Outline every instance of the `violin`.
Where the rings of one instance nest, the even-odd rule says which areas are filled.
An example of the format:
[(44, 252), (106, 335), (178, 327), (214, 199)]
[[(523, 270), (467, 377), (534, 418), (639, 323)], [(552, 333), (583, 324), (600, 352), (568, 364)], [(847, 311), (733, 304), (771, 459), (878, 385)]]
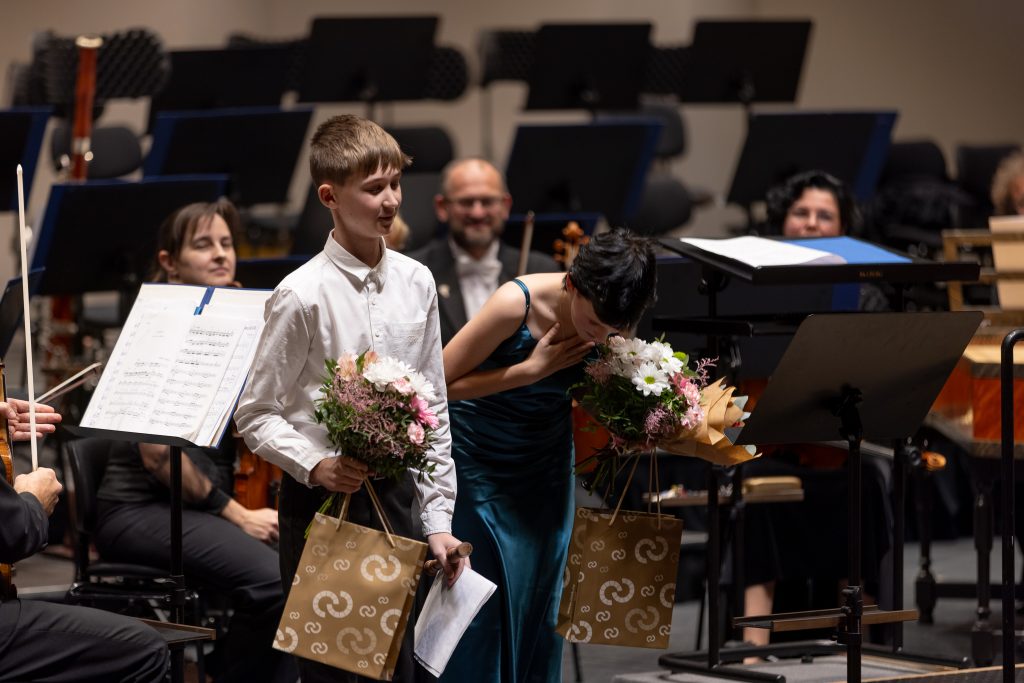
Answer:
[[(6, 414), (0, 414), (0, 463), (2, 463), (4, 477), (13, 487), (14, 477), (12, 452), (9, 438), (8, 423)], [(12, 564), (0, 564), (0, 599), (6, 600), (16, 598), (16, 589), (13, 583), (14, 568)], [(6, 392), (2, 361), (0, 361), (0, 400), (6, 403)]]
[(283, 473), (281, 469), (260, 457), (247, 447), (237, 430), (232, 430), (236, 441), (237, 456), (234, 483), (234, 499), (248, 509), (277, 508)]

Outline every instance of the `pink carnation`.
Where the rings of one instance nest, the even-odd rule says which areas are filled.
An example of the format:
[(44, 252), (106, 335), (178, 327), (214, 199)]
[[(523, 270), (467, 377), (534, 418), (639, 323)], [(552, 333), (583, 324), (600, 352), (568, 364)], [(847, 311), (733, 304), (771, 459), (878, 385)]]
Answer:
[(602, 385), (606, 383), (613, 373), (610, 363), (605, 360), (600, 360), (586, 365), (585, 371), (597, 384)]
[(435, 413), (430, 408), (427, 402), (418, 395), (414, 395), (410, 402), (410, 406), (416, 420), (420, 423), (432, 429), (436, 429), (439, 425), (439, 421)]
[(408, 379), (404, 377), (400, 377), (392, 382), (392, 387), (402, 395), (410, 395), (414, 393), (414, 389)]
[(409, 424), (407, 431), (408, 438), (413, 444), (420, 445), (424, 442), (425, 434), (423, 427), (418, 423), (414, 421)]

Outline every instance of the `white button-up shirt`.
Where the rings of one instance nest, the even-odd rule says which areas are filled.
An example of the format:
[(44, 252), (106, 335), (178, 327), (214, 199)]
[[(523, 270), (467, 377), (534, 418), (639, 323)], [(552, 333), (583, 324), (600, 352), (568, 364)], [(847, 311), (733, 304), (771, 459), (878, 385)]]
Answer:
[(315, 423), (313, 402), (327, 373), (325, 359), (372, 349), (381, 356), (398, 358), (423, 373), (435, 388), (437, 397), (431, 406), (441, 422), (428, 457), (435, 465), (432, 482), (425, 477), (415, 485), (424, 535), (450, 531), (456, 491), (441, 348), (435, 281), (425, 266), (401, 254), (383, 249), (383, 257), (372, 269), (349, 253), (330, 235), (323, 251), (284, 279), (267, 302), (265, 312), (266, 321), (249, 378), (235, 414), (236, 423), (248, 447), (307, 486), (311, 470), (324, 458), (337, 456), (324, 426)]

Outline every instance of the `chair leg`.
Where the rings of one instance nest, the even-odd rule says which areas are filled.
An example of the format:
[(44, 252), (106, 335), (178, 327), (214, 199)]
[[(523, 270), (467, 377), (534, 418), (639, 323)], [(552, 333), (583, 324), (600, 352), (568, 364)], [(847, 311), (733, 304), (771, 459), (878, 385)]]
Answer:
[(695, 650), (700, 650), (702, 641), (705, 612), (707, 600), (707, 594), (708, 590), (707, 586), (707, 582), (705, 579), (702, 583), (704, 589), (701, 593), (699, 605), (696, 634)]

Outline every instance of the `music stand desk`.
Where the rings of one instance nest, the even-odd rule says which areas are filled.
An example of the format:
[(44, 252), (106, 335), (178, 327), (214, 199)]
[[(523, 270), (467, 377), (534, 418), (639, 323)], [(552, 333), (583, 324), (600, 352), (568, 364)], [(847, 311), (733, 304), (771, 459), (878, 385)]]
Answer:
[[(569, 222), (576, 222), (583, 231), (586, 236), (592, 235), (602, 217), (600, 213), (552, 213), (535, 215), (531, 250), (554, 256), (556, 250), (554, 244), (555, 240), (563, 240), (562, 231)], [(511, 214), (506, 222), (501, 238), (504, 243), (517, 249), (521, 246), (526, 217), (524, 214)]]
[(637, 109), (642, 80), (651, 48), (651, 23), (587, 23), (583, 24), (542, 24), (536, 33), (533, 60), (527, 81), (528, 93), (525, 110), (550, 110), (583, 109), (594, 113), (597, 109), (627, 111)]
[(0, 170), (3, 174), (0, 184), (0, 211), (16, 211), (18, 207), (16, 172), (16, 166), (20, 163), (23, 169), (24, 198), (27, 206), (48, 120), (52, 110), (48, 108), (36, 107), (0, 110)]
[(237, 205), (245, 207), (263, 203), (281, 204), (287, 201), (291, 182), (300, 153), (306, 141), (306, 135), (313, 109), (308, 107), (285, 110), (278, 107), (242, 107), (204, 111), (158, 112), (153, 128), (152, 146), (143, 166), (144, 177), (186, 174), (226, 174), (230, 177), (228, 195)]
[(253, 47), (186, 50), (174, 50), (169, 52), (171, 67), (169, 79), (161, 91), (153, 96), (150, 103), (147, 130), (152, 131), (158, 112), (257, 106), (279, 106), (288, 87), (291, 47), (286, 45), (266, 45)]
[(738, 102), (748, 106), (754, 102), (795, 102), (812, 25), (810, 20), (797, 21), (699, 21), (695, 24), (692, 42), (686, 53), (685, 70), (678, 93), (682, 103), (723, 103)]
[(520, 125), (517, 129), (507, 167), (506, 178), (509, 191), (513, 198), (513, 212), (521, 215), (533, 210), (536, 214), (563, 213), (598, 213), (604, 215), (610, 224), (616, 225), (630, 218), (639, 207), (645, 178), (654, 156), (654, 149), (662, 124), (655, 119), (634, 117), (620, 120), (606, 120), (585, 124)]
[(169, 215), (182, 206), (194, 202), (212, 202), (224, 194), (227, 177), (216, 175), (142, 179), (138, 181), (100, 180), (81, 183), (61, 183), (53, 185), (31, 261), (33, 269), (47, 268), (41, 279), (38, 293), (42, 295), (73, 295), (98, 291), (119, 291), (128, 296), (144, 280), (155, 258), (158, 228)]
[(245, 288), (264, 289), (275, 289), (280, 282), (289, 274), (308, 261), (310, 256), (301, 255), (288, 257), (244, 259), (238, 261), (236, 265), (236, 278)]
[[(23, 303), (22, 280), (20, 276), (8, 280), (0, 299), (0, 359), (6, 357), (11, 344), (18, 330), (22, 328)], [(43, 273), (45, 269), (34, 269), (29, 272), (29, 292), (30, 296), (35, 293)]]
[(424, 99), (427, 76), (434, 49), (434, 40), (439, 20), (437, 16), (354, 17), (315, 17), (312, 22), (298, 94), (298, 102), (364, 102), (371, 106), (375, 103)]
[(888, 153), (892, 130), (898, 117), (896, 111), (802, 112), (754, 112), (748, 118), (748, 129), (727, 196), (728, 202), (748, 207), (753, 203), (763, 200), (767, 191), (797, 173), (816, 169), (825, 171), (848, 183), (855, 197), (862, 202), (871, 199)]

